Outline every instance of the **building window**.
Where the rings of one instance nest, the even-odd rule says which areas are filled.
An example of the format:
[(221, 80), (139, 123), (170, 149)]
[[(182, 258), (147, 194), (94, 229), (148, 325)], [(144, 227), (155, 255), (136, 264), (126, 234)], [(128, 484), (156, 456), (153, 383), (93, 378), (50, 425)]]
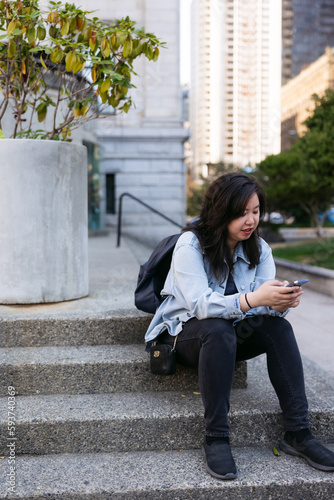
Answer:
[(116, 208), (115, 187), (115, 174), (106, 174), (106, 213), (109, 214), (115, 214), (116, 212)]

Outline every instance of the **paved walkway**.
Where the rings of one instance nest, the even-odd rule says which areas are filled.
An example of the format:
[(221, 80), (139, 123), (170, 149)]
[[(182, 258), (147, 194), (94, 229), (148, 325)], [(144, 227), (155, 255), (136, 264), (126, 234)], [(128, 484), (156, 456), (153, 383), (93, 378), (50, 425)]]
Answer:
[[(123, 238), (120, 248), (116, 248), (116, 235), (113, 230), (108, 236), (97, 236), (89, 239), (90, 284), (90, 292), (87, 298), (54, 304), (50, 304), (23, 306), (0, 306), (0, 318), (21, 319), (53, 317), (82, 317), (130, 314), (131, 315), (144, 314), (137, 311), (133, 303), (133, 295), (140, 263), (146, 260), (151, 250), (133, 241)], [(293, 325), (301, 353), (316, 363), (325, 370), (334, 375), (333, 355), (334, 351), (334, 298), (309, 290), (305, 285), (301, 305), (289, 313), (288, 318)]]

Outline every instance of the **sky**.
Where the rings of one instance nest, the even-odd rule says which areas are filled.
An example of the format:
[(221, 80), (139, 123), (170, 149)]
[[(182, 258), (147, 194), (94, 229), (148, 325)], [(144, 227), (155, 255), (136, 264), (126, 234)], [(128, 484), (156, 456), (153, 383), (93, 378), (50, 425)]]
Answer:
[(190, 83), (190, 67), (191, 69), (190, 57), (190, 7), (192, 0), (180, 0), (180, 38), (181, 36), (180, 45), (180, 79), (182, 85)]

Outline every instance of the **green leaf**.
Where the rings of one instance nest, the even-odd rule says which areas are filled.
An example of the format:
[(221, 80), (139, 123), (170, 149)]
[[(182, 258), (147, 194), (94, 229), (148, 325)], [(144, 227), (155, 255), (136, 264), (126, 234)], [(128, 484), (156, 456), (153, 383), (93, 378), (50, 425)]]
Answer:
[(0, 129), (0, 139), (4, 139), (5, 137), (3, 133), (2, 129)]
[(36, 34), (35, 29), (34, 27), (30, 27), (27, 31), (27, 38), (29, 43), (32, 44), (35, 40)]
[(98, 47), (98, 43), (96, 39), (94, 42), (94, 39), (90, 38), (89, 41), (89, 45), (92, 52), (95, 53)]
[(75, 74), (82, 70), (85, 66), (85, 61), (83, 61), (79, 59), (75, 64), (73, 68), (73, 73)]
[(34, 10), (30, 15), (31, 18), (35, 18), (39, 17), (40, 13), (39, 10)]
[(147, 49), (145, 53), (147, 58), (150, 60), (154, 59), (153, 58), (153, 50), (151, 46), (152, 45), (148, 45)]
[(40, 56), (40, 60), (43, 67), (43, 68), (47, 70), (47, 66), (46, 66), (42, 57), (42, 53)]
[(70, 26), (70, 24), (68, 20), (65, 20), (63, 23), (61, 30), (61, 35), (64, 36), (68, 34)]
[(273, 451), (274, 455), (278, 457), (281, 456), (280, 452), (275, 448), (277, 447), (273, 447)]
[(130, 108), (131, 108), (131, 104), (129, 103), (125, 103), (122, 108), (123, 111), (127, 114)]
[(7, 29), (7, 33), (9, 34), (13, 33), (12, 32), (16, 27), (16, 20), (12, 20), (8, 25)]
[(37, 113), (38, 120), (39, 122), (43, 122), (45, 120), (47, 113), (47, 104), (44, 102), (39, 104), (36, 109)]
[(20, 36), (23, 32), (23, 30), (19, 28), (15, 28), (11, 33), (12, 36)]
[(71, 52), (67, 54), (66, 59), (66, 70), (67, 72), (71, 72), (73, 69), (77, 61), (76, 55), (75, 52)]
[(46, 31), (44, 27), (42, 26), (38, 26), (37, 29), (37, 35), (38, 39), (42, 41), (44, 40), (46, 35)]
[(131, 53), (133, 48), (133, 44), (131, 36), (124, 44), (122, 54), (123, 52), (123, 57), (128, 57)]
[(100, 90), (101, 93), (104, 93), (108, 91), (111, 85), (111, 82), (109, 76), (102, 84)]
[(103, 105), (104, 104), (108, 101), (108, 93), (106, 92), (104, 93), (100, 93), (100, 97)]
[(61, 49), (55, 49), (51, 54), (51, 60), (54, 64), (58, 64), (62, 59), (64, 54), (63, 53)]
[(101, 44), (101, 52), (103, 56), (104, 57), (108, 58), (110, 54), (111, 50), (109, 42), (107, 38), (108, 37), (104, 37)]
[(98, 80), (99, 76), (99, 72), (98, 68), (97, 68), (93, 66), (91, 70), (91, 75), (93, 83), (94, 83)]
[(158, 59), (159, 55), (159, 49), (157, 46), (154, 51), (153, 58), (153, 60), (155, 63)]
[(119, 104), (119, 100), (117, 100), (114, 96), (110, 96), (112, 97), (109, 97), (108, 101), (109, 105), (110, 105), (116, 109)]
[(16, 47), (15, 43), (12, 39), (9, 41), (8, 48), (8, 54), (9, 58), (13, 58), (15, 56), (16, 52)]
[(70, 22), (70, 26), (69, 29), (71, 33), (72, 33), (76, 32), (77, 28), (77, 22), (76, 17), (73, 17)]
[(110, 40), (111, 45), (112, 49), (117, 50), (119, 46), (119, 42), (117, 38), (116, 33), (113, 33)]
[(126, 42), (128, 35), (128, 33), (121, 32), (117, 32), (116, 35), (117, 39), (117, 43), (120, 45), (122, 45)]
[(120, 81), (124, 80), (123, 79), (123, 77), (117, 73), (113, 71), (111, 71), (112, 76), (113, 80)]
[(56, 38), (57, 35), (59, 31), (57, 27), (52, 25), (49, 30), (49, 34), (51, 38)]
[(147, 48), (148, 48), (148, 44), (149, 43), (146, 42), (142, 43), (139, 47), (140, 52), (144, 54), (146, 54)]

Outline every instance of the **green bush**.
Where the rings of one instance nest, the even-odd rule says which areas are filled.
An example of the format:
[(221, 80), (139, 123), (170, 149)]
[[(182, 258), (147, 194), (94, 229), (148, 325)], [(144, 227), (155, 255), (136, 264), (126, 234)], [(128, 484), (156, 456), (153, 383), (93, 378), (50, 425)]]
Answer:
[[(0, 103), (0, 126), (5, 113), (11, 109), (14, 118), (13, 139), (18, 137), (67, 140), (73, 128), (101, 115), (106, 107), (111, 106), (117, 111), (128, 112), (133, 103), (128, 91), (134, 86), (130, 81), (134, 74), (133, 61), (142, 55), (155, 62), (159, 55), (159, 47), (164, 45), (154, 34), (145, 32), (144, 28), (137, 29), (134, 22), (128, 17), (116, 21), (110, 25), (104, 25), (97, 17), (89, 18), (90, 13), (82, 10), (73, 4), (50, 1), (50, 6), (47, 12), (42, 11), (37, 0), (18, 0), (14, 1), (0, 1), (0, 88), (3, 94)], [(50, 130), (32, 131), (32, 125), (34, 118), (43, 124), (49, 112), (52, 116)], [(56, 98), (49, 91), (51, 86), (55, 90)]]

